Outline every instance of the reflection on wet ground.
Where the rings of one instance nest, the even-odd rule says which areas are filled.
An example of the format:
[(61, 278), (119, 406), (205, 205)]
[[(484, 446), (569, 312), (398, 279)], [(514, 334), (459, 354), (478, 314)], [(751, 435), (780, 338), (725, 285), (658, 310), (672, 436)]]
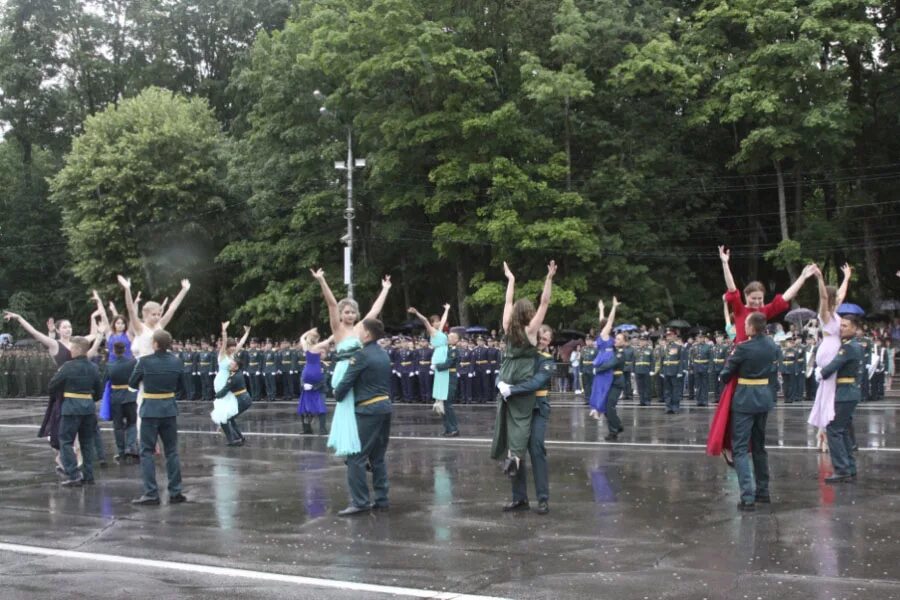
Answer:
[[(815, 434), (805, 423), (809, 405), (777, 407), (768, 425), (773, 504), (748, 515), (736, 512), (737, 479), (721, 460), (705, 457), (702, 448), (713, 410), (692, 408), (679, 415), (665, 415), (660, 407), (622, 407), (625, 431), (616, 445), (602, 442), (606, 426), (589, 419), (583, 407), (572, 402), (555, 405), (547, 437), (551, 477), (550, 515), (500, 512), (510, 495), (509, 484), (488, 456), (494, 410), (487, 406), (459, 406), (461, 438), (443, 439), (439, 422), (424, 405), (396, 407), (389, 457), (392, 510), (347, 520), (334, 515), (347, 504), (344, 465), (325, 451), (325, 437), (303, 435), (291, 404), (256, 405), (240, 419), (249, 443), (244, 448), (227, 448), (208, 417), (209, 405), (181, 404), (180, 447), (187, 505), (137, 508), (128, 502), (140, 492), (138, 467), (114, 465), (99, 471), (97, 485), (76, 491), (58, 487), (46, 443), (34, 437), (43, 411), (42, 401), (2, 400), (0, 404), (0, 542), (409, 588), (512, 598), (900, 598), (898, 472), (900, 453), (896, 403), (862, 405), (855, 418), (860, 467), (859, 482), (831, 488), (822, 482), (831, 471), (829, 459), (813, 450)], [(12, 576), (12, 597), (51, 596), (61, 588), (102, 598), (153, 589), (156, 597), (213, 597), (222, 581), (204, 574), (157, 572), (150, 568), (33, 557), (0, 550), (0, 573)], [(343, 598), (351, 592), (279, 582), (239, 589), (242, 597)], [(114, 586), (98, 591), (95, 581), (106, 577)], [(107, 452), (112, 448), (112, 432), (104, 431)]]

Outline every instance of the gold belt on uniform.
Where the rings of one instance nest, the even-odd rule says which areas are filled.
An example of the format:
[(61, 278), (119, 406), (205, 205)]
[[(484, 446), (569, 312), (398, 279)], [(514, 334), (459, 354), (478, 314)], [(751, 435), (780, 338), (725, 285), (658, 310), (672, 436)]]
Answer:
[(616, 376), (623, 375), (623, 371), (613, 371), (613, 375)]
[(717, 363), (724, 363), (725, 361), (725, 359), (714, 359), (714, 362)]
[(159, 400), (172, 399), (175, 397), (175, 393), (154, 393), (144, 392), (143, 399)]
[(787, 365), (794, 364), (794, 361), (782, 361), (783, 366), (784, 365)]
[(251, 362), (250, 361), (249, 366), (254, 366), (260, 364), (257, 362)]
[(449, 372), (454, 373), (452, 372), (457, 372), (457, 369), (455, 368), (451, 368), (450, 367)]
[(769, 380), (765, 378), (758, 379), (752, 378), (754, 379), (748, 378), (738, 378), (738, 384), (743, 385), (769, 385)]
[(384, 395), (380, 395), (357, 404), (357, 406), (365, 406), (369, 405), (386, 400), (388, 400), (388, 396)]
[(403, 366), (408, 366), (412, 364), (412, 361), (404, 361), (399, 364)]
[(702, 359), (704, 360), (696, 359), (693, 362), (696, 364), (705, 364), (709, 362), (708, 359)]
[(838, 384), (854, 384), (857, 382), (855, 377), (845, 377), (843, 378), (838, 378), (837, 381)]
[(485, 360), (481, 360), (483, 361), (475, 361), (476, 364), (486, 364), (489, 362)]
[(65, 392), (64, 395), (65, 398), (76, 399), (87, 399), (92, 400), (94, 395), (83, 393), (69, 392)]
[(651, 364), (650, 362), (637, 362), (636, 361), (635, 366), (647, 366)]
[(550, 394), (548, 390), (539, 390), (535, 393), (536, 397), (546, 397)]
[(238, 396), (242, 394), (246, 394), (248, 390), (244, 389), (240, 389), (240, 390), (235, 391), (232, 393), (236, 396)]
[(128, 385), (127, 384), (125, 385), (111, 385), (111, 389), (114, 390), (126, 390), (130, 389)]
[(462, 366), (467, 366), (471, 364), (470, 362), (460, 362), (459, 365)]
[(431, 364), (430, 361), (419, 361), (419, 364), (422, 365), (429, 365)]
[(677, 365), (681, 363), (681, 361), (664, 361), (663, 365)]

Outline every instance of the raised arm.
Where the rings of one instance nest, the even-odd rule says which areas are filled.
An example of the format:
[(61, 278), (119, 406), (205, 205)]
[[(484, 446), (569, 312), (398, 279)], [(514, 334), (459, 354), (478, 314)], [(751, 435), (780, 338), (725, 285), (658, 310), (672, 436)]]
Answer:
[(545, 317), (550, 303), (552, 291), (552, 282), (557, 270), (557, 265), (552, 259), (548, 265), (548, 271), (545, 280), (538, 308), (526, 329), (526, 333), (530, 336), (535, 336), (543, 323)]
[(322, 351), (327, 350), (330, 345), (334, 340), (334, 336), (331, 336), (326, 339), (321, 341), (317, 344), (313, 345), (310, 351), (317, 353), (321, 353)]
[(124, 291), (126, 307), (128, 318), (135, 335), (141, 335), (143, 332), (143, 323), (139, 320), (135, 303), (131, 290), (131, 280), (119, 275), (117, 279), (120, 285), (123, 287)]
[(367, 319), (373, 319), (378, 318), (382, 310), (391, 287), (390, 275), (385, 275), (382, 281), (382, 288), (379, 294), (373, 303), (371, 308), (364, 318)]
[[(106, 328), (101, 322), (96, 325), (96, 333), (93, 339), (92, 344), (86, 355), (88, 359), (92, 359), (98, 355), (99, 348), (101, 340), (105, 338)], [(92, 316), (92, 323), (94, 320)]]
[(227, 350), (227, 341), (228, 337), (227, 330), (230, 322), (222, 322), (221, 327), (221, 332), (220, 336), (218, 358), (220, 362), (224, 358), (225, 358)]
[(504, 332), (508, 331), (511, 319), (514, 300), (515, 282), (515, 278), (513, 274), (505, 261), (503, 263), (504, 273), (507, 279), (507, 286), (504, 306), (502, 318), (502, 327)]
[(608, 317), (606, 323), (601, 331), (600, 336), (603, 340), (608, 340), (613, 327), (616, 311), (616, 310), (620, 303), (618, 301), (616, 297), (613, 297), (612, 306)]
[(845, 263), (841, 268), (843, 275), (843, 279), (840, 287), (837, 292), (835, 309), (836, 308), (844, 303), (847, 295), (852, 274), (852, 269), (848, 263)]
[(323, 269), (319, 268), (318, 270), (314, 270), (310, 269), (310, 272), (314, 278), (320, 285), (324, 299), (328, 308), (331, 331), (334, 333), (338, 330), (340, 322), (340, 317), (337, 310), (337, 301), (326, 280)]
[(730, 307), (723, 294), (723, 303), (724, 319), (726, 328), (732, 325), (731, 320)]
[(53, 357), (58, 353), (59, 348), (57, 340), (37, 330), (20, 315), (9, 311), (4, 311), (4, 318), (7, 322), (11, 320), (16, 320), (21, 327), (32, 337), (43, 345)]
[(92, 297), (95, 302), (97, 308), (96, 311), (99, 315), (100, 321), (106, 329), (108, 335), (112, 334), (107, 312), (97, 290), (92, 290)]
[(305, 352), (310, 351), (310, 345), (308, 340), (308, 336), (318, 330), (315, 327), (303, 333), (300, 338), (301, 349)]
[(598, 317), (599, 321), (603, 321), (606, 317), (605, 310), (605, 305), (602, 299), (601, 298), (598, 302)]
[(785, 301), (789, 302), (792, 301), (802, 287), (805, 282), (809, 277), (814, 276), (818, 268), (815, 264), (810, 264), (805, 266), (801, 274), (798, 278), (782, 295)]
[(237, 343), (235, 353), (240, 352), (243, 348), (249, 336), (251, 330), (251, 326), (244, 326), (244, 334)]
[(165, 328), (168, 323), (170, 322), (190, 288), (190, 283), (188, 279), (181, 279), (181, 289), (169, 306), (167, 311), (165, 308), (165, 301), (163, 305), (163, 309), (165, 312), (159, 322), (161, 328)]
[(826, 286), (823, 275), (819, 269), (817, 268), (815, 273), (817, 282), (819, 297), (818, 314), (819, 318), (823, 324), (828, 324), (830, 321), (830, 315), (827, 310), (828, 300)]
[[(417, 309), (413, 307), (408, 307), (408, 313), (411, 314), (420, 320), (423, 324), (430, 338), (436, 333), (434, 328), (426, 317), (420, 313)], [(444, 312), (445, 316), (446, 316), (446, 311)]]
[(438, 331), (442, 332), (447, 322), (451, 305), (448, 302), (443, 305), (444, 310), (438, 327)]
[(726, 250), (725, 246), (718, 246), (719, 256), (722, 263), (723, 273), (725, 281), (726, 287), (729, 292), (738, 290), (737, 289), (730, 267), (730, 251)]

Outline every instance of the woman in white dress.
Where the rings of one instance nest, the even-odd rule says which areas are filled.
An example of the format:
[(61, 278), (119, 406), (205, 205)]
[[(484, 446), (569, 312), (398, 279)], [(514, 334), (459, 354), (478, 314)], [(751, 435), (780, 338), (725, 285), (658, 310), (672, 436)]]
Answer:
[[(223, 322), (222, 326), (218, 359), (218, 369), (214, 381), (214, 391), (218, 394), (227, 383), (230, 375), (231, 363), (235, 356), (239, 354), (248, 338), (250, 330), (250, 326), (244, 326), (244, 334), (239, 341), (228, 337), (227, 330), (230, 322)], [(222, 427), (224, 433), (227, 422), (239, 412), (238, 401), (234, 394), (230, 391), (222, 398), (215, 398), (214, 407), (210, 414), (211, 420)]]

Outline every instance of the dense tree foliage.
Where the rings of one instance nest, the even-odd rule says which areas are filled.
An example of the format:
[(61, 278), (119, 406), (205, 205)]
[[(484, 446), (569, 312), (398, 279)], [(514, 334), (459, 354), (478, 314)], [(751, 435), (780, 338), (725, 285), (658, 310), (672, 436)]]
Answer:
[[(1, 148), (0, 301), (39, 314), (88, 311), (87, 292), (94, 285), (112, 293), (114, 273), (127, 270), (149, 294), (162, 299), (183, 275), (196, 281), (178, 326), (193, 335), (211, 331), (217, 318), (233, 317), (282, 334), (322, 320), (322, 307), (308, 268), (321, 266), (340, 289), (346, 172), (332, 167), (346, 157), (348, 134), (367, 167), (354, 172), (356, 290), (363, 302), (378, 291), (380, 276), (391, 273), (395, 286), (384, 315), (389, 323), (404, 321), (406, 306), (435, 307), (450, 300), (456, 322), (496, 324), (503, 293), (501, 263), (507, 259), (520, 277), (520, 293), (535, 296), (548, 258), (561, 264), (549, 323), (588, 328), (597, 296), (619, 295), (625, 320), (678, 317), (719, 327), (722, 283), (715, 245), (730, 244), (736, 276), (783, 289), (806, 260), (817, 260), (831, 272), (845, 260), (858, 267), (851, 299), (871, 309), (900, 292), (895, 276), (900, 204), (896, 199), (900, 96), (897, 3), (844, 0), (710, 0), (692, 3), (663, 0), (552, 0), (440, 2), (436, 0), (202, 0), (105, 0), (95, 3), (8, 0), (0, 25), (0, 117), (6, 136)], [(21, 261), (9, 261), (27, 243), (44, 244)], [(799, 300), (814, 303), (811, 286)]]

